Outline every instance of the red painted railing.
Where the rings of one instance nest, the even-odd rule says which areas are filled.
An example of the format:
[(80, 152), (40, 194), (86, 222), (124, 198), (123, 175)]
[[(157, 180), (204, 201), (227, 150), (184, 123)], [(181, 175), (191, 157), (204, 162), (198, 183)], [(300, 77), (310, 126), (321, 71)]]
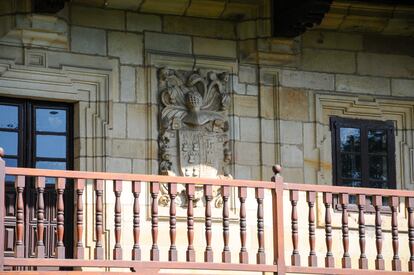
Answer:
[[(4, 268), (71, 267), (77, 268), (86, 267), (126, 268), (146, 274), (155, 274), (161, 269), (189, 269), (222, 270), (288, 273), (324, 274), (355, 274), (358, 269), (370, 274), (388, 274), (392, 273), (409, 274), (414, 271), (414, 191), (409, 191), (325, 186), (285, 183), (280, 175), (280, 167), (275, 166), (272, 181), (260, 181), (194, 178), (131, 174), (52, 170), (4, 167), (4, 161), (0, 159), (0, 197), (4, 204), (5, 192), (5, 175), (15, 176), (16, 204), (16, 229), (14, 257), (0, 257), (0, 270)], [(37, 238), (35, 258), (25, 258), (24, 235), (25, 218), (23, 194), (27, 177), (34, 179), (37, 196), (36, 204)], [(56, 178), (56, 219), (57, 223), (56, 236), (55, 258), (45, 258), (44, 229), (45, 208), (44, 195), (46, 178)], [(76, 205), (74, 213), (76, 242), (74, 246), (74, 259), (65, 258), (64, 235), (65, 207), (63, 197), (67, 188), (65, 184), (68, 179), (73, 180)], [(112, 181), (115, 198), (113, 234), (115, 238), (115, 244), (113, 248), (113, 259), (105, 259), (105, 249), (103, 244), (104, 184), (108, 180)], [(94, 199), (94, 226), (95, 236), (94, 259), (85, 259), (84, 246), (82, 239), (85, 230), (84, 219), (84, 190), (87, 181), (93, 181)], [(160, 261), (158, 200), (161, 184), (167, 184), (170, 202), (169, 209), (169, 238), (168, 261)], [(203, 261), (196, 262), (194, 240), (194, 194), (196, 185), (203, 186), (203, 194), (205, 202), (204, 227), (205, 248)], [(185, 261), (178, 261), (177, 226), (177, 213), (174, 202), (177, 195), (177, 188), (180, 184), (185, 186), (188, 203), (186, 217), (187, 233)], [(372, 197), (375, 219), (376, 253), (375, 270), (369, 270), (366, 252), (364, 209), (367, 203), (366, 197)], [(213, 186), (220, 186), (223, 200), (222, 213), (222, 234), (223, 250), (213, 252), (212, 239), (212, 190)], [(352, 266), (349, 250), (349, 233), (348, 216), (349, 196), (355, 196), (358, 213), (358, 227), (360, 254), (358, 266)], [(141, 227), (140, 222), (141, 213), (139, 199), (142, 194), (141, 185), (148, 187), (150, 198), (150, 216), (152, 245), (149, 251), (141, 251), (140, 242)], [(383, 252), (382, 204), (384, 196), (388, 199), (391, 221), (392, 247), (393, 251), (392, 270), (385, 271)], [(231, 262), (232, 247), (229, 236), (230, 232), (229, 198), (231, 188), (235, 189), (240, 212), (237, 219), (240, 237), (239, 241), (238, 262)], [(323, 196), (325, 240), (318, 240), (326, 243), (326, 254), (323, 266), (318, 266), (316, 247), (316, 204), (318, 195)], [(337, 203), (341, 212), (341, 224), (343, 255), (334, 255), (332, 248), (332, 221), (334, 197), (338, 199)], [(133, 239), (131, 258), (127, 259), (123, 256), (123, 248), (121, 244), (122, 221), (121, 216), (127, 214), (133, 216), (133, 231), (130, 233)], [(257, 206), (256, 232), (248, 232), (247, 225), (246, 202), (248, 195), (248, 189), (254, 189)], [(298, 235), (306, 233), (299, 230), (298, 221), (306, 217), (308, 225), (309, 251), (307, 260), (301, 263)], [(401, 201), (407, 212), (408, 243), (400, 243), (397, 216), (397, 212)], [(272, 234), (273, 244), (265, 244), (264, 205), (272, 205)], [(121, 192), (131, 192), (133, 196), (133, 204), (132, 213), (122, 213)], [(409, 261), (402, 263), (399, 256), (399, 245), (408, 246)], [(291, 211), (290, 223), (291, 231), (284, 234), (284, 207), (287, 212)], [(249, 237), (257, 241), (258, 251), (248, 250), (246, 241), (249, 233), (254, 235)], [(307, 210), (297, 208), (301, 193), (306, 193)], [(0, 226), (0, 255), (4, 254), (4, 226)], [(273, 261), (265, 261), (269, 246), (273, 248)], [(123, 190), (123, 181), (132, 181), (132, 190)], [(284, 248), (285, 242), (292, 242), (293, 250), (288, 252)], [(217, 253), (221, 253), (221, 261), (215, 263), (212, 256)], [(141, 253), (149, 253), (150, 261), (141, 260)], [(284, 192), (288, 195), (290, 203), (284, 206), (283, 197)], [(265, 195), (266, 190), (271, 190), (271, 201), (266, 200)], [(248, 261), (250, 253), (256, 253), (255, 262)], [(341, 257), (341, 266), (335, 266), (335, 257)], [(4, 211), (0, 211), (0, 223), (4, 224)], [(285, 260), (284, 254), (291, 254), (290, 260)]]

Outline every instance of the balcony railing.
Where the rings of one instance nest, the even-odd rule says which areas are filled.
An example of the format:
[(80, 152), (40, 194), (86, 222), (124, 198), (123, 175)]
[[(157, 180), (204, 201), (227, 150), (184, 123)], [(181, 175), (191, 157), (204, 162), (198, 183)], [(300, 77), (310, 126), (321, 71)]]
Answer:
[[(279, 174), (281, 168), (275, 165), (273, 181), (260, 181), (194, 178), (130, 174), (75, 171), (65, 171), (4, 167), (4, 161), (0, 159), (0, 196), (3, 204), (5, 196), (5, 176), (15, 176), (16, 204), (16, 233), (13, 257), (0, 257), (0, 269), (12, 269), (52, 267), (66, 268), (71, 267), (76, 269), (89, 267), (110, 268), (126, 268), (146, 274), (157, 274), (160, 269), (179, 269), (270, 272), (281, 274), (292, 273), (315, 274), (354, 274), (359, 271), (368, 274), (411, 274), (414, 270), (414, 191), (340, 187), (286, 183)], [(57, 224), (56, 237), (55, 258), (44, 258), (44, 191), (46, 178), (55, 178)], [(37, 226), (36, 254), (34, 258), (25, 258), (24, 235), (25, 217), (23, 195), (27, 178), (34, 179), (37, 196), (36, 210)], [(72, 181), (75, 194), (75, 207), (74, 211), (75, 229), (74, 257), (70, 259), (64, 258), (64, 223), (65, 207), (63, 199), (66, 179)], [(159, 211), (158, 200), (161, 184), (167, 184), (170, 201), (168, 221), (169, 227), (168, 259), (161, 261), (159, 244)], [(113, 182), (114, 201), (114, 228), (110, 231), (114, 236), (114, 247), (108, 247), (103, 244), (104, 187), (108, 181)], [(146, 187), (150, 196), (150, 233), (152, 245), (148, 251), (141, 251), (140, 198), (143, 194), (141, 185)], [(194, 246), (195, 227), (194, 210), (193, 212), (195, 186), (203, 186), (204, 208), (204, 248)], [(358, 266), (352, 265), (349, 238), (348, 208), (350, 196), (356, 196), (358, 222), (358, 242), (352, 246), (359, 245)], [(219, 186), (223, 201), (220, 228), (222, 232), (219, 240), (222, 244), (220, 251), (213, 251), (212, 238), (212, 227), (218, 224), (212, 217), (212, 191), (214, 186)], [(375, 259), (367, 259), (364, 211), (367, 201), (367, 197), (371, 198), (375, 211)], [(93, 224), (84, 224), (84, 197), (85, 183), (92, 181), (94, 194)], [(236, 197), (238, 211), (235, 221), (239, 238), (236, 251), (230, 241), (230, 225), (229, 202), (232, 193)], [(178, 221), (175, 201), (178, 185), (185, 185), (187, 200), (186, 216), (184, 221)], [(254, 190), (257, 213), (255, 217), (256, 230), (249, 232), (246, 210), (246, 202), (250, 189)], [(133, 243), (127, 248), (121, 245), (122, 226), (122, 215), (132, 215), (132, 234)], [(333, 215), (341, 215), (340, 229), (341, 241), (342, 253), (336, 256), (333, 250)], [(95, 234), (93, 259), (86, 259), (83, 233), (94, 229)], [(132, 192), (133, 200), (132, 213), (122, 213), (121, 192)], [(383, 228), (381, 208), (385, 196), (390, 208), (391, 228)], [(324, 265), (318, 265), (317, 240), (316, 230), (324, 230), (323, 239), (318, 239), (318, 242), (324, 242)], [(301, 262), (299, 248), (299, 234), (307, 236), (308, 244), (307, 259)], [(407, 230), (403, 233), (399, 231), (397, 212), (400, 206), (404, 208), (400, 211), (406, 212)], [(186, 223), (186, 243), (177, 244), (177, 224), (181, 222)], [(0, 255), (4, 254), (4, 211), (0, 211)], [(316, 209), (318, 198), (322, 198), (323, 214), (323, 226), (318, 226), (316, 220)], [(272, 243), (265, 242), (265, 217), (271, 217)], [(392, 249), (391, 270), (385, 270), (386, 265), (382, 249)], [(383, 235), (385, 230), (389, 230), (392, 241), (392, 247), (383, 247)], [(334, 196), (338, 196), (341, 207), (340, 213), (334, 212), (332, 205)], [(410, 255), (403, 255), (406, 261), (402, 262), (399, 255), (400, 247), (404, 246)], [(307, 208), (298, 209), (299, 197), (306, 197)], [(204, 250), (204, 260), (196, 260), (196, 249)], [(248, 249), (247, 239), (255, 240), (257, 250)], [(298, 224), (301, 218), (306, 220), (307, 227), (305, 232)], [(131, 182), (132, 190), (122, 190), (125, 181)], [(131, 257), (126, 258), (122, 256), (125, 249), (131, 249)], [(272, 214), (264, 213), (264, 205), (271, 206)], [(185, 260), (178, 261), (177, 253), (185, 253)], [(399, 242), (400, 234), (406, 234), (407, 242)], [(375, 261), (375, 269), (368, 269), (368, 261)], [(140, 260), (143, 253), (150, 254), (149, 260)], [(220, 262), (214, 261), (214, 254), (221, 254)], [(231, 259), (234, 253), (238, 253), (237, 262)], [(253, 262), (248, 255), (253, 253), (257, 256)], [(288, 251), (284, 248), (287, 243), (294, 249)], [(270, 262), (267, 253), (273, 254)], [(185, 244), (185, 251), (178, 251)], [(340, 264), (334, 262), (341, 257)], [(106, 253), (109, 248), (113, 253)], [(113, 255), (110, 260), (107, 255)]]

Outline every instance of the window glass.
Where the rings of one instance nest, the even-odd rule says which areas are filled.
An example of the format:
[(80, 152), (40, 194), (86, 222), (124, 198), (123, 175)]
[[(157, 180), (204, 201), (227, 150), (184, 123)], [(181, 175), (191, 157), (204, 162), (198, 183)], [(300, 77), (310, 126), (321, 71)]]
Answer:
[(342, 154), (342, 160), (341, 158), (342, 164), (342, 177), (346, 178), (359, 179), (361, 178), (361, 158), (360, 154)]
[(378, 180), (382, 180), (386, 181), (387, 179), (387, 157), (385, 156), (370, 156), (369, 159), (369, 178), (371, 179)]
[(36, 138), (36, 155), (37, 157), (60, 158), (66, 158), (66, 136), (44, 135), (37, 135)]
[(360, 150), (360, 145), (361, 141), (360, 134), (360, 129), (354, 128), (340, 128), (340, 145), (341, 151), (352, 152), (359, 152)]
[(8, 105), (0, 105), (0, 128), (13, 129), (18, 129), (19, 125), (18, 112), (18, 106)]
[(386, 153), (387, 149), (387, 138), (386, 131), (384, 130), (371, 130), (369, 131), (368, 132), (368, 148), (370, 153)]
[(4, 151), (6, 155), (17, 155), (18, 153), (18, 133), (16, 132), (12, 132), (0, 131), (0, 146), (3, 147)]
[(50, 109), (36, 108), (36, 131), (59, 132), (61, 133), (66, 132), (66, 110), (54, 109)]

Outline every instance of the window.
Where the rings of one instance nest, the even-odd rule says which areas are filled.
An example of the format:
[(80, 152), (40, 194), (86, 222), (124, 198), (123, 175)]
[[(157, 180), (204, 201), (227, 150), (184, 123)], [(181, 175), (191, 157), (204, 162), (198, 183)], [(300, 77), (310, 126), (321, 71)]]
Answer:
[[(6, 165), (10, 167), (21, 167), (68, 170), (73, 168), (72, 106), (68, 104), (4, 98), (0, 98), (0, 146), (4, 148)], [(35, 207), (36, 203), (36, 192), (33, 178), (27, 177), (24, 193), (25, 211), (25, 257), (35, 257), (36, 236), (35, 232), (37, 227)], [(44, 222), (45, 232), (46, 257), (54, 257), (54, 248), (56, 221), (55, 217), (56, 191), (54, 187), (55, 178), (46, 178), (45, 199), (45, 218)], [(13, 245), (15, 233), (15, 212), (16, 194), (14, 186), (14, 177), (6, 176), (6, 198), (4, 202), (5, 206), (5, 235), (6, 239), (5, 246), (5, 256), (13, 255)], [(64, 195), (65, 205), (65, 239), (66, 253), (68, 257), (72, 256), (73, 233), (71, 233), (73, 226), (73, 186), (71, 181), (67, 181)]]
[(331, 117), (332, 146), (333, 166), (333, 181), (334, 185), (357, 187), (364, 187), (394, 189), (396, 188), (395, 171), (395, 149), (394, 126), (392, 121), (380, 121), (356, 119), (351, 119), (336, 117)]

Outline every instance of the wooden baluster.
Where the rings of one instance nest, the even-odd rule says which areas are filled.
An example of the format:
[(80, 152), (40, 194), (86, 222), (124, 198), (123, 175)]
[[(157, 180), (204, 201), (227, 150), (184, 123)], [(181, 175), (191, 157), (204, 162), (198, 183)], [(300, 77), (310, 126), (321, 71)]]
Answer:
[(18, 176), (16, 177), (15, 186), (17, 196), (16, 201), (16, 235), (15, 254), (15, 258), (23, 258), (24, 256), (24, 244), (23, 240), (24, 232), (24, 203), (23, 194), (25, 186), (25, 177), (23, 176)]
[(193, 215), (194, 205), (194, 200), (195, 186), (191, 184), (187, 184), (186, 186), (186, 190), (188, 202), (187, 211), (187, 233), (188, 245), (186, 253), (186, 260), (189, 262), (194, 262), (195, 260), (195, 253), (193, 245), (194, 235), (194, 219)]
[(36, 256), (38, 258), (44, 258), (45, 256), (44, 234), (44, 212), (45, 208), (44, 199), (45, 177), (37, 177), (35, 182), (35, 186), (37, 190), (37, 235)]
[(265, 264), (265, 259), (264, 238), (264, 212), (263, 208), (264, 190), (263, 188), (256, 188), (255, 193), (256, 198), (258, 206), (257, 211), (257, 219), (258, 241), (258, 251), (256, 256), (257, 262), (257, 264)]
[(66, 179), (64, 178), (58, 178), (57, 183), (55, 186), (57, 194), (56, 206), (57, 214), (57, 228), (56, 233), (57, 245), (55, 250), (56, 258), (61, 259), (65, 259), (65, 247), (63, 242), (64, 234), (64, 192), (66, 183)]
[(223, 200), (223, 239), (224, 245), (222, 255), (222, 262), (225, 263), (230, 263), (231, 261), (231, 253), (229, 247), (229, 224), (230, 226), (229, 219), (229, 201), (228, 203), (229, 198), (230, 190), (229, 186), (222, 186), (221, 188), (221, 192)]
[(401, 262), (399, 256), (399, 246), (398, 225), (398, 215), (399, 197), (394, 196), (389, 198), (389, 205), (391, 209), (392, 216), (391, 217), (391, 227), (392, 239), (393, 255), (392, 266), (392, 270), (397, 271), (401, 271)]
[(414, 271), (414, 198), (412, 198), (406, 197), (405, 204), (406, 207), (408, 212), (408, 232), (409, 244), (410, 256), (408, 264), (408, 268), (410, 272)]
[(347, 209), (349, 200), (349, 195), (347, 194), (340, 194), (340, 202), (342, 209), (342, 237), (343, 247), (344, 251), (342, 259), (342, 267), (345, 268), (351, 268), (351, 260), (349, 252), (349, 238), (348, 217), (348, 213)]
[(206, 247), (204, 255), (204, 258), (205, 262), (212, 262), (213, 260), (213, 253), (211, 245), (212, 229), (211, 205), (212, 195), (212, 186), (210, 185), (204, 185), (204, 195), (206, 203), (205, 212), (205, 229)]
[(95, 217), (96, 242), (94, 252), (94, 258), (100, 260), (104, 258), (104, 253), (102, 244), (103, 226), (103, 189), (104, 181), (99, 179), (94, 181), (94, 186), (96, 198)]
[(376, 244), (377, 254), (375, 262), (375, 266), (377, 270), (384, 270), (385, 266), (384, 261), (382, 254), (382, 230), (381, 226), (382, 222), (381, 216), (382, 200), (382, 196), (373, 196), (373, 205), (375, 208), (375, 226)]
[(308, 265), (312, 267), (316, 267), (317, 265), (317, 258), (315, 250), (315, 220), (314, 205), (316, 197), (316, 192), (307, 191), (307, 196), (308, 208), (309, 214), (308, 212), (309, 232), (309, 238), (310, 252), (308, 258)]
[(113, 191), (115, 194), (115, 214), (114, 218), (115, 230), (115, 245), (113, 251), (113, 259), (116, 260), (120, 260), (122, 259), (122, 255), (121, 238), (121, 223), (122, 219), (121, 212), (121, 201), (122, 185), (122, 181), (118, 180), (115, 180), (113, 184)]
[(139, 243), (140, 233), (140, 212), (139, 197), (141, 189), (141, 182), (137, 181), (133, 181), (135, 182), (132, 182), (132, 192), (134, 197), (133, 212), (133, 233), (134, 243), (132, 251), (132, 260), (141, 260), (141, 251)]
[(296, 190), (290, 190), (290, 199), (292, 207), (291, 216), (292, 241), (293, 247), (291, 258), (291, 262), (292, 266), (300, 266), (300, 255), (298, 249), (298, 218), (297, 209), (298, 195), (298, 191)]
[(247, 188), (245, 187), (239, 187), (238, 190), (238, 195), (240, 202), (240, 232), (241, 248), (239, 254), (239, 262), (241, 263), (248, 264), (248, 254), (246, 246), (246, 225), (247, 227), (246, 220), (246, 208), (245, 204), (247, 196)]
[(325, 206), (325, 233), (326, 245), (327, 251), (325, 259), (325, 267), (329, 268), (334, 267), (334, 259), (332, 251), (332, 222), (331, 213), (332, 197), (332, 193), (325, 193), (327, 192), (323, 193), (323, 202)]
[(362, 269), (368, 269), (368, 260), (366, 256), (365, 250), (366, 246), (365, 233), (365, 220), (364, 213), (366, 202), (366, 196), (362, 194), (361, 195), (357, 195), (357, 203), (359, 211), (358, 221), (359, 239), (360, 253), (359, 264), (359, 268)]
[(177, 193), (177, 184), (173, 183), (169, 183), (168, 188), (169, 193), (170, 197), (170, 247), (168, 255), (169, 261), (177, 261), (177, 251), (175, 241), (176, 243), (176, 205), (175, 200)]
[(76, 199), (76, 236), (77, 241), (76, 246), (75, 255), (77, 259), (84, 259), (84, 250), (82, 238), (83, 238), (83, 193), (85, 186), (85, 180), (83, 179), (76, 179), (75, 181)]
[(152, 218), (151, 220), (152, 228), (151, 233), (152, 231), (152, 245), (150, 253), (150, 260), (153, 261), (159, 261), (159, 251), (157, 241), (158, 243), (158, 199), (157, 199), (159, 191), (159, 183), (157, 182), (151, 182), (150, 189), (151, 196), (152, 200), (151, 214)]

